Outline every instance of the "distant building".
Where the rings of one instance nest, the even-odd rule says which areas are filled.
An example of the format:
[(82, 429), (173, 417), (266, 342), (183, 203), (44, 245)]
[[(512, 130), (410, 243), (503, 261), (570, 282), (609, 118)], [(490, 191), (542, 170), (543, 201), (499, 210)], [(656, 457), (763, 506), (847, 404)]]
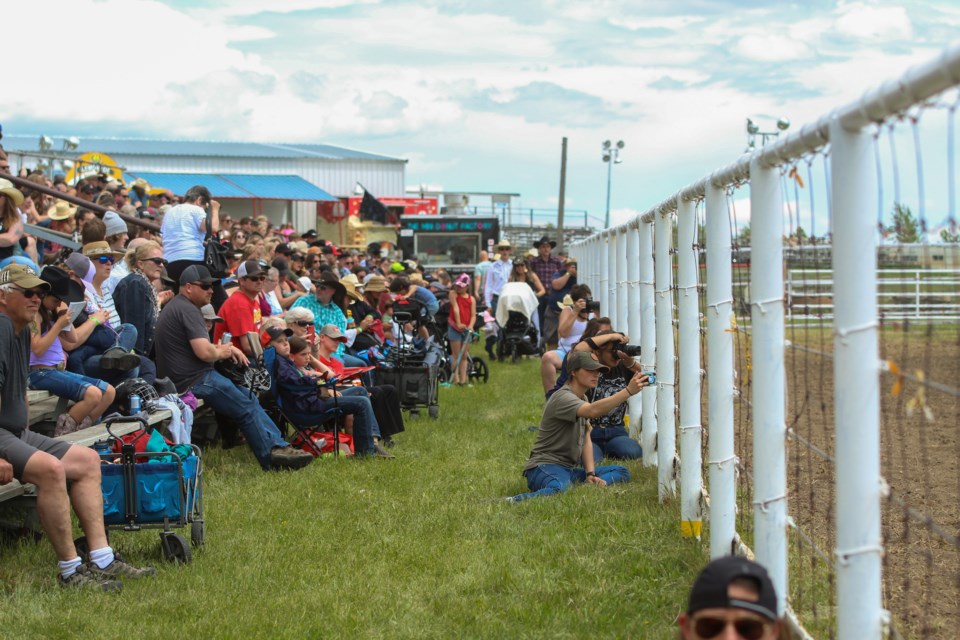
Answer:
[(79, 140), (79, 147), (60, 151), (61, 137), (52, 137), (53, 147), (41, 152), (37, 136), (5, 134), (2, 142), (14, 167), (36, 168), (39, 162), (47, 162), (47, 173), (65, 173), (63, 160), (72, 160), (86, 152), (98, 152), (110, 156), (128, 178), (143, 177), (154, 187), (167, 188), (180, 196), (192, 184), (206, 184), (234, 218), (264, 214), (274, 223), (291, 222), (299, 229), (315, 228), (345, 215), (346, 211), (339, 199), (353, 196), (358, 182), (378, 197), (404, 197), (406, 160), (329, 145), (313, 144), (279, 144), (248, 142), (220, 142), (177, 140), (152, 140), (86, 137)]

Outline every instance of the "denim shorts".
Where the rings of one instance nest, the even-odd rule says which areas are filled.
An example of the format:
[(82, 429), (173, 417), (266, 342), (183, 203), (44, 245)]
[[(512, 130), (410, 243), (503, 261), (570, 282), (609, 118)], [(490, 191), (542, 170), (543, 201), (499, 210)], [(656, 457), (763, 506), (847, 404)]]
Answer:
[(28, 382), (30, 388), (36, 390), (44, 390), (58, 397), (64, 398), (78, 402), (82, 400), (88, 387), (94, 386), (104, 392), (109, 388), (109, 384), (102, 380), (85, 376), (67, 371), (62, 371), (55, 369), (37, 369), (29, 373)]
[(461, 332), (454, 329), (452, 325), (448, 325), (447, 336), (449, 342), (462, 342), (465, 340), (466, 332), (461, 333)]

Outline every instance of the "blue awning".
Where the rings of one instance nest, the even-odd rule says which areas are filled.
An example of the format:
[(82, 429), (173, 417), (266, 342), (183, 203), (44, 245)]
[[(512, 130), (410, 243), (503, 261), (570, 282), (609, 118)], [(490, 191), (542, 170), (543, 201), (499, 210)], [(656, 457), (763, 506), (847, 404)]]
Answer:
[(183, 195), (191, 186), (200, 185), (207, 187), (214, 198), (232, 198), (307, 201), (337, 201), (337, 199), (322, 189), (295, 175), (212, 174), (192, 173), (167, 173), (166, 172), (130, 172), (126, 173), (128, 181), (140, 178), (146, 180), (152, 188), (168, 189), (177, 195)]

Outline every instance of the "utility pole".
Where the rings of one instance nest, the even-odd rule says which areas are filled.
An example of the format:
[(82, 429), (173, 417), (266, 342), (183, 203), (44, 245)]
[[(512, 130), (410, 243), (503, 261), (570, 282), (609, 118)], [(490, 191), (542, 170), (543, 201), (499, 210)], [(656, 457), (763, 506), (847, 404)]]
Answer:
[(562, 137), (562, 144), (560, 180), (558, 211), (558, 232), (557, 245), (558, 251), (564, 251), (564, 217), (565, 195), (565, 185), (567, 152), (567, 137)]

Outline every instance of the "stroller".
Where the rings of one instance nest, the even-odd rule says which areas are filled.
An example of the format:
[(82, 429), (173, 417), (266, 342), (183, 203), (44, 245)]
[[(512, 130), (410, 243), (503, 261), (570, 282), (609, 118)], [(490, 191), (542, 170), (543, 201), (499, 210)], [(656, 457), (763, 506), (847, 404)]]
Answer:
[(533, 355), (541, 355), (539, 320), (537, 312), (538, 302), (534, 292), (525, 282), (511, 282), (505, 284), (501, 291), (496, 311), (496, 321), (500, 328), (499, 338), (497, 346), (497, 357), (502, 360), (508, 355), (514, 364), (520, 356)]

